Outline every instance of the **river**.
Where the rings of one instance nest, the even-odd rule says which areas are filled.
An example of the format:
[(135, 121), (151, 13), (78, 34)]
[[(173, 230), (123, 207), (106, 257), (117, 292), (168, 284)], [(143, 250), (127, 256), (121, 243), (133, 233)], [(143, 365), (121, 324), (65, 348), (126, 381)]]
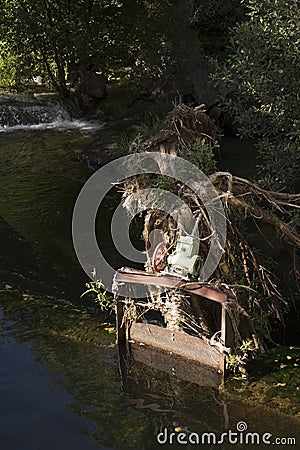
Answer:
[[(74, 204), (81, 187), (93, 172), (87, 158), (97, 155), (103, 163), (106, 157), (101, 151), (101, 142), (108, 129), (107, 125), (71, 119), (67, 113), (51, 120), (48, 109), (45, 113), (49, 120), (42, 123), (33, 118), (30, 123), (7, 123), (0, 127), (0, 217), (1, 246), (0, 265), (0, 385), (1, 394), (0, 441), (3, 450), (59, 450), (120, 449), (133, 448), (138, 450), (161, 448), (156, 439), (157, 434), (166, 428), (201, 433), (210, 431), (220, 433), (227, 427), (235, 431), (237, 422), (244, 420), (251, 431), (284, 436), (295, 436), (295, 423), (281, 415), (243, 406), (235, 401), (227, 401), (213, 389), (185, 383), (171, 376), (137, 364), (130, 374), (120, 372), (112, 320), (80, 296), (88, 280), (75, 258), (71, 237), (71, 220)], [(108, 223), (113, 203), (110, 198), (104, 206), (103, 223)], [(123, 263), (116, 255), (112, 255), (112, 261), (117, 266)], [(230, 157), (222, 168), (230, 168)], [(106, 232), (104, 228), (102, 240), (106, 241)], [(247, 176), (247, 164), (242, 175)], [(117, 133), (112, 126), (109, 133)], [(174, 443), (171, 448), (182, 448)]]

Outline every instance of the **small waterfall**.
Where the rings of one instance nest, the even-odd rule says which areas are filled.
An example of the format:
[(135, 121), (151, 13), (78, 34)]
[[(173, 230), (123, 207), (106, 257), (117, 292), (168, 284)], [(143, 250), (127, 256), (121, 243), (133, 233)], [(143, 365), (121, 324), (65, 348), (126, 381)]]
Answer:
[(7, 94), (3, 95), (0, 95), (0, 130), (3, 131), (15, 128), (20, 128), (46, 124), (61, 124), (65, 122), (70, 122), (74, 116), (75, 105), (64, 106), (57, 97), (48, 95), (37, 95), (32, 97), (12, 94)]

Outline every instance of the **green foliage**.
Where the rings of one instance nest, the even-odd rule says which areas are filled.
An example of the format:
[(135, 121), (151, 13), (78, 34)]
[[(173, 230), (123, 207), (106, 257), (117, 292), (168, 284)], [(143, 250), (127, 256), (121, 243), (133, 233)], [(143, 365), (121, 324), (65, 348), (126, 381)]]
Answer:
[(6, 51), (5, 45), (2, 41), (0, 44), (0, 82), (2, 86), (10, 89), (14, 87), (19, 85), (21, 82), (22, 71), (19, 70), (21, 63), (20, 59), (17, 55), (13, 55)]
[(240, 372), (244, 373), (245, 371), (244, 366), (249, 358), (249, 354), (254, 351), (253, 350), (253, 341), (251, 340), (246, 340), (248, 341), (243, 341), (239, 348), (237, 349), (235, 353), (228, 356), (227, 361), (227, 365), (228, 369), (234, 373)]
[(193, 164), (200, 168), (205, 174), (212, 174), (215, 170), (216, 163), (214, 154), (214, 150), (216, 150), (219, 148), (219, 144), (216, 142), (213, 146), (208, 143), (204, 138), (198, 137), (195, 141), (192, 147), (192, 153), (189, 157), (189, 161)]
[(290, 378), (292, 372), (295, 376), (297, 373), (299, 379), (300, 352), (300, 348), (294, 347), (276, 347), (268, 352), (260, 355), (258, 359), (250, 364), (253, 368), (251, 372), (253, 373), (253, 377), (259, 378), (263, 377), (267, 378), (268, 377), (275, 379), (277, 374), (278, 378), (276, 381), (283, 381), (283, 378)]
[[(160, 76), (164, 69), (164, 28), (161, 24), (166, 20), (164, 12), (169, 3), (162, 5), (157, 1), (146, 2), (138, 0), (109, 1), (105, 0), (72, 0), (57, 0), (41, 2), (37, 0), (3, 0), (0, 15), (0, 40), (5, 48), (2, 57), (4, 61), (9, 61), (10, 55), (15, 59), (15, 73), (10, 73), (11, 80), (18, 75), (19, 69), (30, 56), (34, 62), (29, 68), (32, 76), (37, 66), (63, 97), (69, 94), (69, 81), (72, 85), (72, 76), (77, 76), (80, 71), (98, 71), (111, 76), (113, 71), (128, 66), (132, 68), (131, 75), (135, 73), (144, 79)], [(7, 59), (5, 53), (9, 54)]]
[(165, 119), (165, 117), (160, 117), (156, 114), (150, 111), (151, 112), (146, 112), (144, 122), (141, 126), (138, 127), (138, 131), (141, 136), (144, 140), (149, 138), (159, 133), (163, 127), (163, 123)]
[(300, 410), (299, 401), (299, 391), (300, 373), (299, 369), (300, 361), (300, 348), (294, 347), (276, 347), (250, 361), (247, 365), (248, 379), (238, 383), (236, 380), (240, 378), (235, 375), (234, 379), (228, 380), (226, 384), (227, 393), (234, 394), (234, 398), (247, 400), (257, 408), (262, 404), (276, 411), (276, 414), (281, 413), (287, 414), (296, 418), (299, 414)]
[(116, 157), (117, 158), (128, 155), (131, 142), (132, 142), (132, 135), (131, 135), (127, 132), (122, 132), (118, 137), (116, 141), (116, 150), (114, 153), (114, 154)]
[(86, 283), (86, 287), (88, 287), (88, 288), (81, 296), (81, 297), (89, 293), (93, 293), (97, 295), (94, 299), (96, 303), (100, 306), (101, 310), (111, 311), (114, 306), (114, 301), (113, 297), (109, 296), (105, 290), (102, 282), (98, 280), (98, 281)]
[(248, 8), (247, 20), (234, 29), (231, 41), (232, 53), (228, 66), (223, 72), (221, 77), (229, 86), (234, 93), (230, 98), (225, 100), (227, 109), (235, 116), (240, 128), (240, 136), (245, 137), (258, 137), (260, 158), (259, 172), (266, 184), (272, 188), (287, 188), (296, 175), (299, 162), (300, 115), (299, 110), (299, 87), (300, 31), (299, 27), (300, 15), (299, 4), (297, 0), (284, 0), (280, 1), (266, 0), (262, 2), (255, 0), (245, 0), (245, 4)]
[(258, 151), (258, 172), (261, 176), (260, 183), (265, 186), (271, 186), (273, 189), (288, 188), (290, 183), (292, 182), (299, 171), (299, 145), (296, 140), (294, 143), (292, 140), (276, 138), (274, 137), (273, 139), (269, 138), (264, 139), (260, 139), (257, 145)]
[(128, 155), (130, 151), (130, 147), (132, 144), (137, 147), (144, 141), (157, 134), (163, 128), (163, 124), (165, 117), (159, 116), (151, 112), (146, 112), (143, 124), (137, 126), (135, 131), (131, 134), (124, 132), (120, 134), (117, 140), (117, 148), (115, 154), (116, 157), (119, 157)]

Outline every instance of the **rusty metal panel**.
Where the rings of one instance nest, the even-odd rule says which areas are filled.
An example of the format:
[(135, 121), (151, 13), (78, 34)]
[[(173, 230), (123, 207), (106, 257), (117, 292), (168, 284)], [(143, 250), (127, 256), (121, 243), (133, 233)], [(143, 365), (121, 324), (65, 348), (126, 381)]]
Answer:
[(138, 273), (133, 271), (132, 273), (125, 271), (118, 271), (115, 278), (116, 282), (121, 283), (130, 283), (143, 284), (153, 286), (159, 286), (169, 288), (173, 288), (180, 287), (182, 281), (175, 278), (161, 276), (157, 276), (153, 274), (149, 274), (145, 272)]
[(191, 287), (190, 284), (186, 283), (184, 285), (180, 286), (180, 289), (197, 295), (208, 299), (219, 303), (223, 303), (227, 301), (228, 297), (226, 293), (217, 290), (200, 284), (201, 283), (197, 283), (198, 287)]
[(118, 284), (118, 289), (119, 295), (124, 296), (128, 295), (128, 286), (125, 284), (139, 284), (163, 287), (171, 289), (177, 288), (206, 298), (216, 302), (221, 303), (228, 301), (229, 298), (234, 299), (235, 295), (231, 289), (225, 289), (222, 291), (198, 282), (188, 282), (174, 277), (166, 276), (159, 276), (141, 271), (126, 269), (124, 269), (117, 272), (115, 280)]
[(179, 378), (202, 385), (216, 387), (220, 386), (224, 378), (225, 358), (218, 348), (203, 340), (183, 332), (175, 332), (155, 325), (137, 322), (122, 324), (123, 309), (122, 298), (129, 296), (136, 285), (148, 285), (170, 289), (177, 288), (221, 304), (221, 342), (228, 344), (233, 340), (230, 334), (229, 320), (225, 307), (226, 302), (234, 300), (235, 296), (232, 290), (222, 287), (222, 290), (216, 289), (206, 284), (184, 280), (169, 276), (159, 276), (128, 268), (118, 270), (115, 280), (117, 284), (117, 304), (116, 308), (117, 316), (118, 339), (119, 345), (125, 344), (135, 359), (156, 369), (175, 375)]
[(215, 348), (208, 343), (196, 337), (194, 337), (182, 332), (174, 332), (165, 328), (162, 328), (155, 325), (133, 322), (129, 331), (129, 337), (131, 341), (151, 346), (166, 352), (171, 356), (174, 354), (193, 361), (197, 361), (204, 365), (215, 369), (223, 374), (224, 366), (224, 356)]
[(191, 282), (187, 282), (180, 286), (180, 289), (182, 289), (193, 293), (214, 301), (222, 303), (229, 300), (235, 300), (236, 297), (232, 289), (228, 288), (222, 287), (222, 290), (213, 288), (207, 284), (204, 284), (199, 282), (195, 282), (189, 281)]
[(142, 363), (149, 367), (176, 377), (184, 381), (191, 383), (195, 383), (202, 386), (217, 388), (223, 383), (223, 372), (215, 368), (209, 367), (202, 364), (199, 361), (189, 360), (187, 365), (187, 359), (172, 353), (163, 351), (150, 346), (142, 346), (138, 344), (130, 344), (131, 359), (131, 370), (133, 365), (136, 361)]

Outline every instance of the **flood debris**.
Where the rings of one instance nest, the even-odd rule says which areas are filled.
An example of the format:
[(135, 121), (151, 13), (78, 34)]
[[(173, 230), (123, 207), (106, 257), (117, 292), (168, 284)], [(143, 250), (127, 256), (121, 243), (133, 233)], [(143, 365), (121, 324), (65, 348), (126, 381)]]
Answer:
[[(204, 284), (200, 284), (197, 277), (201, 263), (208, 253), (213, 231), (204, 205), (192, 190), (182, 183), (145, 174), (128, 178), (123, 184), (124, 208), (130, 210), (129, 196), (133, 193), (138, 193), (151, 186), (166, 187), (185, 202), (178, 207), (177, 216), (189, 231), (185, 236), (177, 227), (174, 217), (154, 206), (145, 214), (143, 236), (147, 258), (144, 274), (128, 269), (119, 271), (116, 277), (119, 340), (148, 344), (171, 354), (180, 353), (180, 348), (186, 344), (197, 354), (196, 348), (202, 349), (195, 358), (208, 366), (216, 368), (224, 376), (224, 361), (235, 370), (241, 368), (249, 357), (261, 352), (274, 339), (273, 328), (277, 328), (277, 338), (285, 327), (284, 313), (299, 300), (299, 261), (297, 253), (300, 246), (300, 236), (296, 226), (295, 218), (300, 207), (300, 194), (269, 191), (249, 180), (224, 172), (217, 171), (215, 163), (206, 164), (217, 145), (219, 133), (214, 123), (205, 113), (204, 105), (194, 108), (179, 104), (169, 114), (160, 133), (143, 142), (132, 142), (131, 152), (160, 152), (180, 156), (198, 165), (206, 174), (213, 185), (222, 203), (226, 217), (227, 233), (225, 252), (212, 278)], [(261, 235), (267, 234), (273, 242), (279, 242), (290, 256), (290, 266), (284, 283), (271, 268), (263, 254), (250, 243), (246, 225), (256, 228)], [(186, 213), (187, 206), (197, 218), (197, 230), (200, 237), (198, 254), (193, 254), (193, 237), (192, 222)], [(133, 299), (130, 293), (141, 282), (149, 287), (149, 296), (142, 301)], [(202, 356), (207, 352), (212, 355), (218, 354), (216, 367)], [(183, 249), (189, 255), (191, 266), (183, 262)], [(161, 231), (157, 240), (153, 239), (153, 230)], [(149, 315), (151, 311), (159, 313), (158, 319)], [(169, 340), (170, 336), (176, 336), (176, 345)], [(187, 359), (194, 359), (189, 353)]]

